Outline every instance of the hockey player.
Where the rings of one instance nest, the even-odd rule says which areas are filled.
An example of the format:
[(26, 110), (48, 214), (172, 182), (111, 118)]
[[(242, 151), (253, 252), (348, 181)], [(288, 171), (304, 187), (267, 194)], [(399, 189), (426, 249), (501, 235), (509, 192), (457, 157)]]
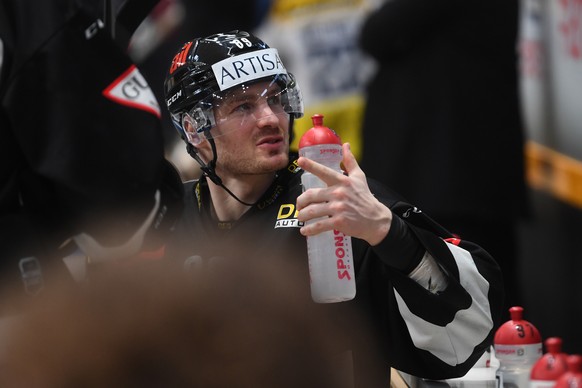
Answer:
[[(335, 229), (352, 236), (357, 290), (354, 301), (322, 306), (336, 311), (339, 323), (343, 314), (360, 311), (372, 322), (376, 338), (373, 344), (363, 344), (352, 338), (340, 338), (352, 352), (357, 385), (366, 386), (388, 386), (389, 366), (425, 378), (440, 379), (463, 376), (490, 345), (500, 317), (503, 292), (499, 268), (487, 252), (474, 243), (457, 239), (417, 208), (364, 175), (347, 143), (343, 145), (345, 175), (311, 161), (288, 154), (294, 121), (303, 115), (301, 95), (293, 76), (285, 68), (276, 50), (245, 31), (231, 31), (193, 40), (184, 44), (171, 63), (165, 85), (167, 106), (191, 156), (201, 165), (203, 177), (185, 184), (185, 210), (178, 226), (172, 258), (181, 259), (187, 268), (208, 268), (242, 257), (272, 260), (290, 257), (305, 266), (305, 287), (309, 287), (306, 236)], [(358, 361), (358, 353), (368, 346), (378, 346), (382, 355), (382, 367), (372, 373)], [(299, 179), (304, 170), (312, 172), (328, 184), (328, 188), (303, 191)], [(307, 226), (306, 221), (320, 217), (324, 219)]]

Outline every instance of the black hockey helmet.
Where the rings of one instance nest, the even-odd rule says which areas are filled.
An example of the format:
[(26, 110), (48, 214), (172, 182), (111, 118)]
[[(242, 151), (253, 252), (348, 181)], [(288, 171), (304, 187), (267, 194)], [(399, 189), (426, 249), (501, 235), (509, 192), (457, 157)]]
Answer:
[(166, 78), (164, 88), (167, 107), (171, 115), (172, 121), (183, 139), (188, 143), (193, 142), (184, 129), (184, 119), (186, 115), (198, 133), (202, 133), (208, 138), (208, 132), (217, 124), (214, 114), (214, 109), (229, 92), (259, 81), (270, 81), (280, 88), (278, 95), (282, 109), (292, 120), (303, 116), (303, 103), (299, 88), (292, 74), (287, 72), (280, 59), (277, 50), (272, 48), (255, 36), (245, 31), (236, 30), (225, 33), (220, 33), (186, 42), (173, 59)]

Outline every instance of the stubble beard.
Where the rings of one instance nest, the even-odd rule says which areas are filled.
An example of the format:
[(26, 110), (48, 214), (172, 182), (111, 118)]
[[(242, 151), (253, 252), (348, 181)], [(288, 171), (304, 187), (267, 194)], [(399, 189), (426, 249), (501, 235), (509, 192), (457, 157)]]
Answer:
[(275, 153), (266, 157), (257, 158), (256, 154), (251, 152), (246, 154), (251, 156), (242, 157), (238, 156), (243, 152), (240, 150), (225, 150), (218, 152), (217, 165), (217, 170), (223, 171), (223, 173), (228, 172), (228, 174), (233, 176), (248, 175), (260, 175), (273, 173), (286, 167), (289, 162), (289, 150), (287, 144), (283, 151)]

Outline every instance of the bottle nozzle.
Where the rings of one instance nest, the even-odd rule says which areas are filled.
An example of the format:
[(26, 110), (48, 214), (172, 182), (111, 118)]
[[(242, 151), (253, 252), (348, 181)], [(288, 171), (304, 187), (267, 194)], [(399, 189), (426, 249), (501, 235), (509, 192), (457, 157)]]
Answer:
[(314, 114), (312, 117), (313, 126), (323, 126), (323, 120), (324, 116), (321, 114)]
[(562, 339), (557, 337), (551, 337), (546, 339), (545, 343), (547, 352), (551, 353), (556, 354), (560, 353), (562, 349)]
[(514, 306), (509, 309), (511, 319), (514, 321), (521, 321), (523, 317), (523, 308), (519, 306)]

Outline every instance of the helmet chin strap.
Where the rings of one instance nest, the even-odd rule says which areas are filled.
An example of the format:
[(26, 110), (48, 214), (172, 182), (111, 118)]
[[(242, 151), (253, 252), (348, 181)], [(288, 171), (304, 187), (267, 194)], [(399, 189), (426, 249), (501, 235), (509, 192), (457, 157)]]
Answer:
[(291, 114), (289, 116), (289, 144), (290, 146), (294, 139), (294, 116), (295, 115)]
[(248, 203), (244, 201), (239, 198), (223, 184), (222, 179), (216, 174), (215, 169), (217, 158), (217, 152), (215, 142), (211, 135), (210, 135), (209, 131), (205, 131), (208, 137), (207, 138), (211, 146), (213, 154), (213, 158), (211, 162), (207, 163), (204, 162), (198, 153), (196, 149), (191, 143), (187, 142), (187, 151), (199, 164), (204, 175), (208, 177), (212, 182), (221, 187), (232, 197), (240, 203), (246, 206), (253, 206), (255, 203)]

